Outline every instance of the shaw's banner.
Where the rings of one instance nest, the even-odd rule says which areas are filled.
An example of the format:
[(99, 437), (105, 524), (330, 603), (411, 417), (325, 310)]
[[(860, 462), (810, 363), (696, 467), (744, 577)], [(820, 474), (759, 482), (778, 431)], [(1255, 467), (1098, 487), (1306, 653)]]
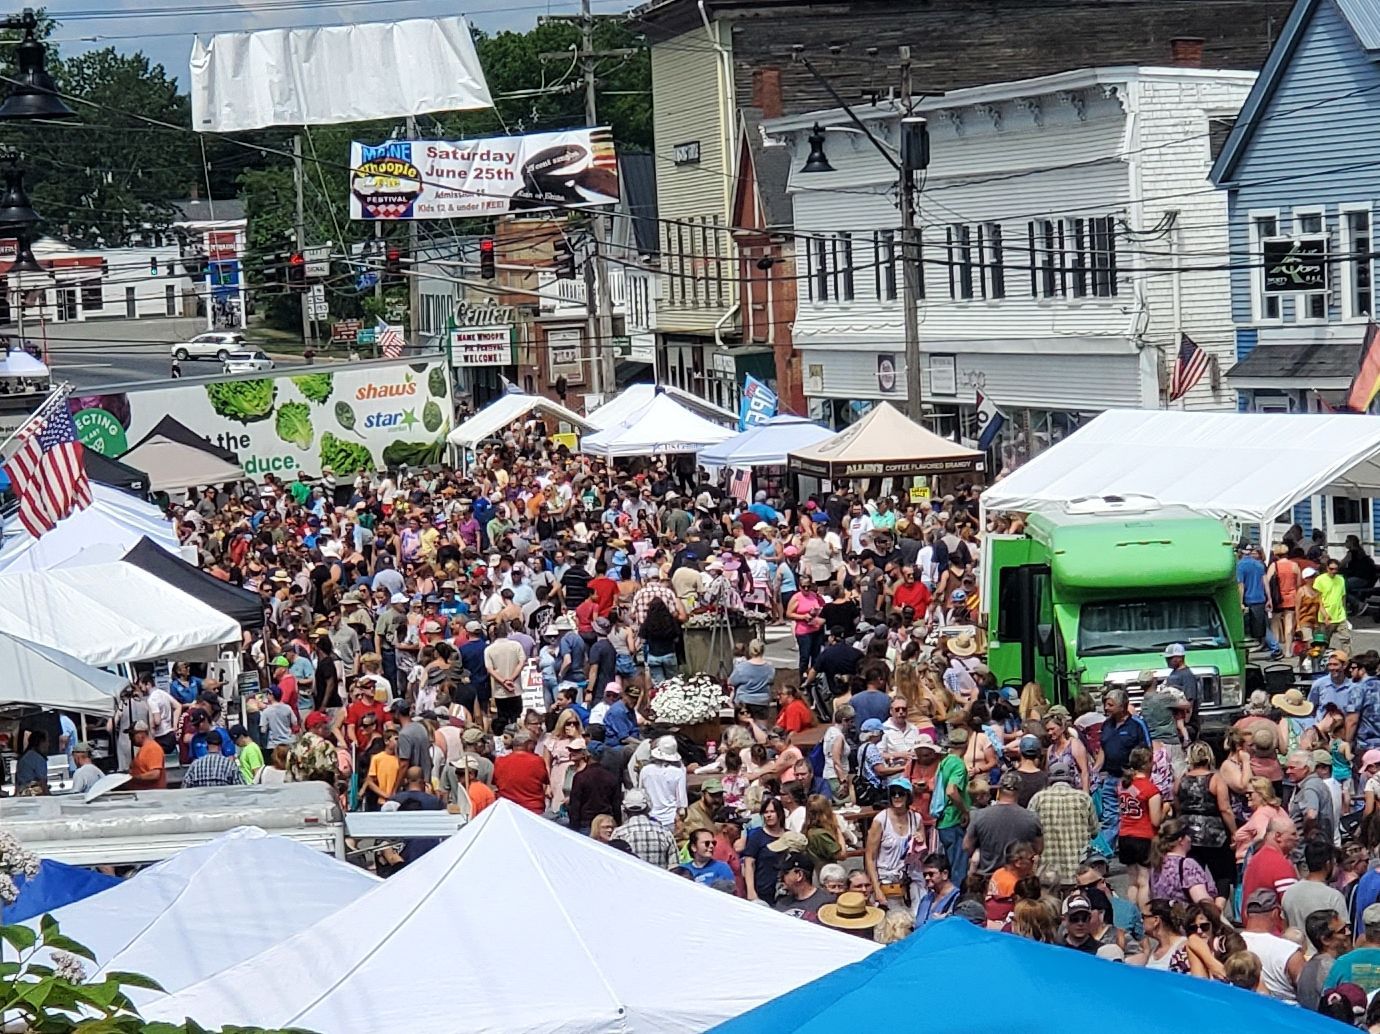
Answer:
[(459, 141), (391, 140), (375, 146), (356, 141), (351, 144), (350, 202), (352, 219), (380, 220), (445, 219), (611, 204), (619, 199), (618, 165), (611, 130), (605, 127)]

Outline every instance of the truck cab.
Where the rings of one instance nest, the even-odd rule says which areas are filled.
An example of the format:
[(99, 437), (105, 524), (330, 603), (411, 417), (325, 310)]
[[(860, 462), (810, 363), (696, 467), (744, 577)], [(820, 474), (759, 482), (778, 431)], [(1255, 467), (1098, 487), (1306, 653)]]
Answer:
[(1029, 515), (1026, 534), (989, 536), (984, 566), (988, 663), (1000, 685), (1039, 682), (1049, 700), (1069, 705), (1080, 692), (1099, 702), (1105, 688), (1124, 687), (1137, 700), (1148, 683), (1161, 681), (1170, 673), (1163, 652), (1173, 642), (1186, 646), (1186, 661), (1201, 683), (1200, 733), (1213, 739), (1229, 725), (1242, 706), (1246, 653), (1231, 534), (1220, 521), (1184, 508), (1117, 499), (1080, 501)]

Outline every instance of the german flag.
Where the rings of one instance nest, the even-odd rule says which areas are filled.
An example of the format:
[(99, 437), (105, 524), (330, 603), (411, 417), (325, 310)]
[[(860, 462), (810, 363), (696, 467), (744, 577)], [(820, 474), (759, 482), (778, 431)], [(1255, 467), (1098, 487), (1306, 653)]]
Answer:
[(1366, 413), (1375, 397), (1380, 391), (1380, 328), (1372, 321), (1367, 327), (1361, 347), (1358, 370), (1351, 383), (1346, 400), (1346, 410), (1357, 413)]

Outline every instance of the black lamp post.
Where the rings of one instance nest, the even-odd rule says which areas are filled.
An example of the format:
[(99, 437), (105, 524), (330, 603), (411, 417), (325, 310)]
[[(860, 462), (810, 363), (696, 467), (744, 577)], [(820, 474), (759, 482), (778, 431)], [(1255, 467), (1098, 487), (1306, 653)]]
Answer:
[(26, 8), (18, 18), (11, 17), (5, 20), (4, 28), (23, 29), (24, 36), (17, 49), (18, 72), (9, 84), (8, 96), (0, 106), (0, 120), (59, 119), (72, 118), (75, 114), (59, 95), (56, 84), (46, 68), (46, 46), (36, 38), (37, 18), (33, 10)]

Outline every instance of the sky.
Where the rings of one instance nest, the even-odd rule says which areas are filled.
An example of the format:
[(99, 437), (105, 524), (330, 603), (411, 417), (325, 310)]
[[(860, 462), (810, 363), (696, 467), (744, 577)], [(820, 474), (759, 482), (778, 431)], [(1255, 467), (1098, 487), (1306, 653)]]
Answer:
[[(188, 77), (188, 59), (194, 34), (206, 36), (218, 32), (403, 19), (464, 13), (475, 27), (488, 31), (527, 30), (545, 13), (577, 13), (580, 0), (473, 0), (467, 5), (440, 4), (433, 0), (103, 0), (52, 0), (39, 4), (61, 24), (53, 37), (65, 55), (110, 45), (123, 52), (143, 51), (155, 63), (161, 63), (185, 91)], [(595, 0), (595, 10), (602, 14), (625, 8), (624, 4)]]

